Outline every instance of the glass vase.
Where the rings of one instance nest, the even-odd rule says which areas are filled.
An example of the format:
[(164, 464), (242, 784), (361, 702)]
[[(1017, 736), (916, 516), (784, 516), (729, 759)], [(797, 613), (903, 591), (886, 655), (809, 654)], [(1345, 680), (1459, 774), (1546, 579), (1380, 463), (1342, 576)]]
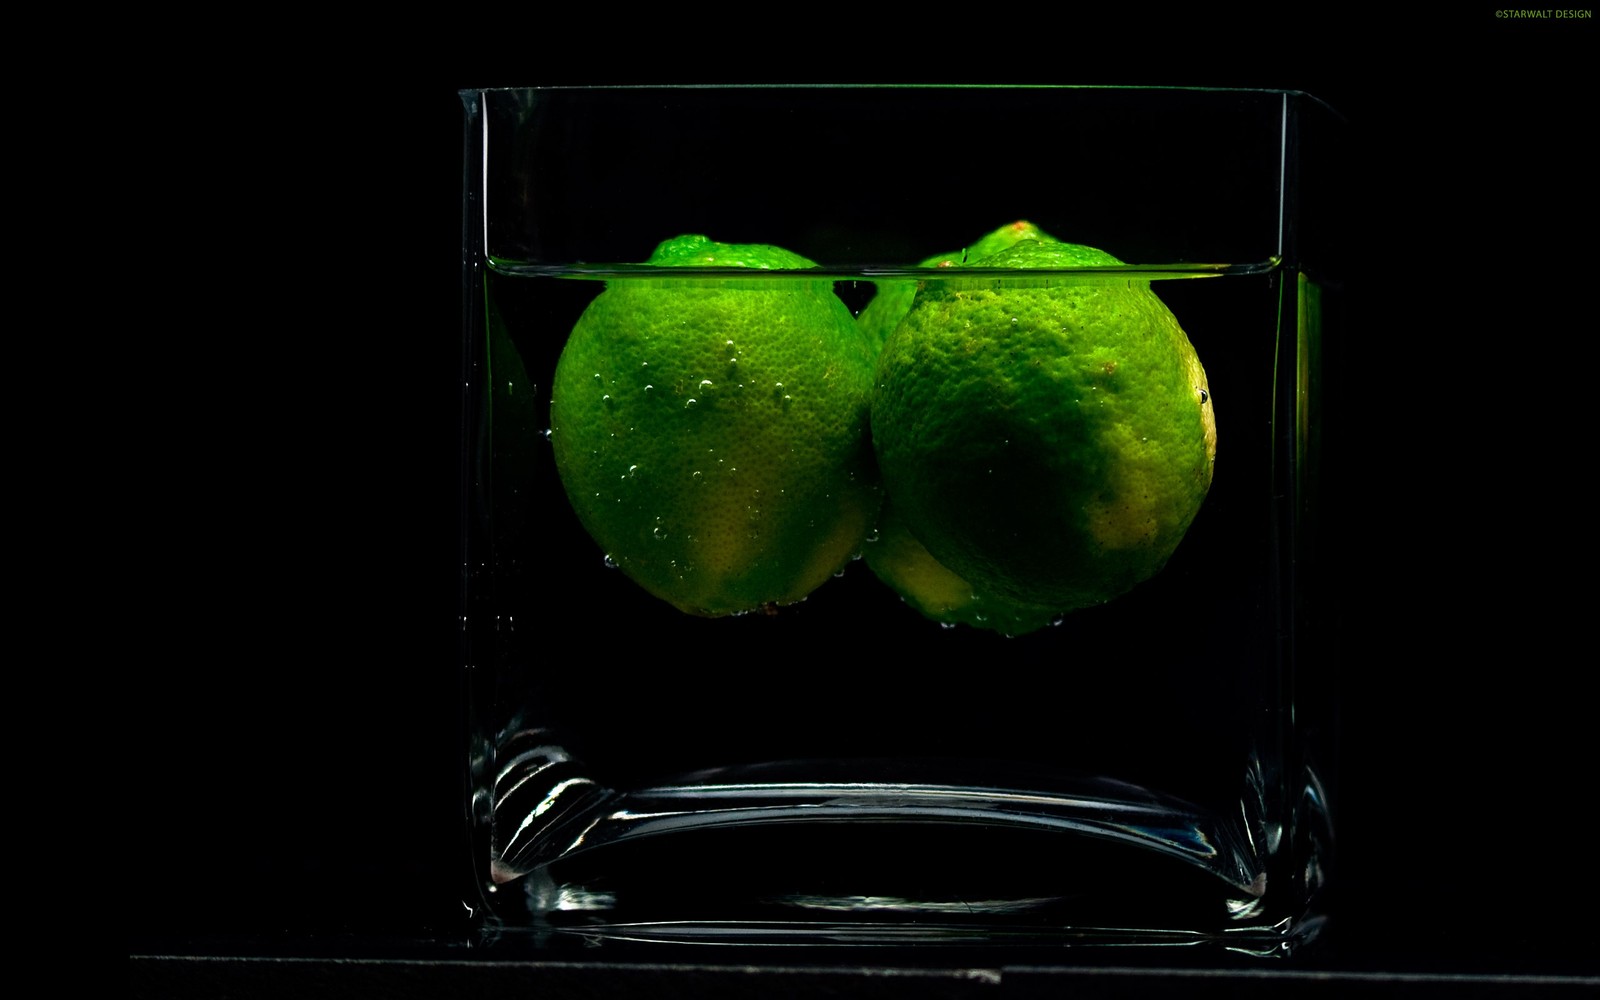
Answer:
[[(1329, 851), (1330, 657), (1318, 545), (1321, 343), (1340, 334), (1339, 117), (1298, 92), (1180, 89), (802, 86), (507, 89), (465, 92), (462, 646), (473, 861), (487, 929), (552, 947), (646, 948), (686, 944), (1199, 946), (1281, 956), (1316, 934)], [(916, 309), (980, 296), (1004, 304), (1027, 294), (1067, 304), (1154, 298), (1176, 319), (1204, 370), (1195, 385), (1212, 426), (1210, 486), (1182, 529), (1134, 573), (1070, 599), (1011, 590), (1008, 570), (940, 605), (922, 584), (880, 580), (891, 508), (911, 506), (883, 477), (884, 349)], [(775, 463), (765, 432), (821, 390), (812, 365), (789, 387), (751, 358), (792, 303), (808, 296), (859, 325), (876, 314), (849, 487), (801, 502), (802, 480), (833, 476), (837, 457), (738, 492), (733, 439), (749, 439), (751, 472)], [(1077, 574), (1053, 543), (1055, 508), (1114, 493), (1112, 464), (1066, 457), (1080, 488), (1067, 504), (1014, 463), (1001, 496), (966, 509), (965, 481), (933, 491), (960, 518), (1005, 532), (1016, 496), (1012, 548), (1037, 550), (1043, 576)], [(758, 318), (727, 327), (727, 362), (653, 381), (627, 331), (670, 353), (676, 338), (720, 337), (699, 298)], [(552, 395), (581, 393), (558, 363), (581, 318), (618, 342), (593, 377), (594, 407), (552, 420)], [(765, 591), (688, 582), (715, 561), (758, 563), (786, 581)], [(1112, 254), (1086, 260), (990, 254), (1042, 236)], [(590, 443), (613, 406), (645, 458), (631, 462)], [(703, 440), (675, 412), (697, 408), (749, 426)], [(739, 521), (739, 545), (691, 539), (704, 512)], [(675, 267), (658, 245), (702, 235), (713, 259)], [(930, 399), (968, 400), (944, 371), (920, 377)], [(1115, 393), (1141, 377), (1124, 369), (1073, 387)], [(602, 505), (632, 505), (633, 537), (618, 538)], [(806, 259), (741, 255), (724, 247), (777, 247)], [(594, 463), (623, 486), (575, 485)], [(825, 520), (812, 537), (771, 526)], [(659, 539), (671, 570), (644, 570)], [(559, 460), (562, 434), (589, 450)], [(1027, 448), (1071, 452), (1048, 434)], [(672, 410), (645, 407), (649, 393), (672, 397)], [(1003, 464), (1009, 431), (991, 442)]]

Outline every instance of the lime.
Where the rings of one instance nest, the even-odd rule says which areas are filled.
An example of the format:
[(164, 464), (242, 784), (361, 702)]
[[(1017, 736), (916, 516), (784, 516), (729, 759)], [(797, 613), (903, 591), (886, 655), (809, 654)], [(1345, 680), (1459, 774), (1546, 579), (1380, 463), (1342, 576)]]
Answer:
[[(1211, 482), (1215, 448), (1214, 415), (1205, 373), (1185, 333), (1146, 282), (1117, 275), (992, 277), (964, 274), (922, 286), (879, 357), (872, 411), (873, 438), (890, 504), (909, 535), (926, 547), (929, 556), (992, 603), (1063, 612), (1105, 602), (1154, 575), (1168, 560), (1196, 515)], [(1117, 259), (1097, 249), (1043, 239), (1026, 239), (968, 266), (973, 268), (1056, 269), (1118, 265)]]
[[(829, 282), (776, 274), (763, 277), (653, 277), (612, 281), (579, 318), (560, 357), (552, 388), (551, 439), (563, 485), (580, 521), (613, 562), (649, 592), (694, 615), (719, 616), (799, 601), (851, 561), (877, 512), (880, 497), (866, 428), (873, 356)], [(717, 267), (785, 271), (816, 266), (804, 257), (767, 245), (723, 245), (694, 234), (661, 243), (647, 263), (665, 268)]]

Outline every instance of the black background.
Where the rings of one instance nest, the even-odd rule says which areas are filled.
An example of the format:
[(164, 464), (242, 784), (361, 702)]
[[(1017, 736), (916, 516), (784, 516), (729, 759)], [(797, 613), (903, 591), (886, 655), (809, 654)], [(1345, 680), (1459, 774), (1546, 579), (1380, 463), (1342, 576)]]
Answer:
[(843, 14), (740, 23), (724, 38), (705, 25), (593, 10), (581, 28), (518, 23), (380, 24), (334, 36), (273, 28), (272, 57), (233, 61), (233, 38), (151, 93), (195, 93), (152, 188), (176, 204), (166, 262), (190, 313), (150, 348), (169, 386), (148, 404), (167, 443), (149, 470), (178, 484), (151, 519), (157, 558), (183, 581), (175, 599), (147, 593), (161, 667), (128, 685), (133, 756), (124, 916), (134, 954), (181, 951), (222, 934), (248, 942), (458, 936), (467, 928), (456, 663), (461, 86), (640, 82), (981, 81), (1289, 87), (1318, 94), (1350, 117), (1357, 155), (1350, 180), (1360, 262), (1348, 280), (1353, 333), (1331, 369), (1328, 479), (1335, 496), (1342, 710), (1337, 919), (1321, 962), (1380, 971), (1597, 971), (1582, 942), (1594, 880), (1585, 830), (1595, 752), (1587, 733), (1592, 522), (1584, 341), (1593, 333), (1593, 156), (1579, 140), (1593, 131), (1593, 22), (1510, 22), (1476, 6), (1424, 19), (1380, 11), (1058, 17), (1039, 23), (906, 23)]

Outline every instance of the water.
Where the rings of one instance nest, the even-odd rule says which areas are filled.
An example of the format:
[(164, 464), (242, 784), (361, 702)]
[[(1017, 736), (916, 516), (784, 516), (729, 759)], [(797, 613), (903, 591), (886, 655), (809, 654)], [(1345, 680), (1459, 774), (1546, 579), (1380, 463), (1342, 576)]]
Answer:
[[(1225, 935), (1240, 948), (1273, 950), (1302, 910), (1311, 852), (1289, 844), (1313, 836), (1302, 764), (1286, 735), (1291, 683), (1290, 569), (1305, 426), (1296, 420), (1294, 373), (1309, 345), (1297, 313), (1298, 276), (1270, 265), (1142, 272), (1177, 316), (1206, 366), (1219, 427), (1214, 483), (1198, 517), (1164, 570), (1129, 594), (1021, 638), (937, 625), (910, 609), (859, 560), (797, 606), (714, 621), (682, 614), (611, 569), (566, 502), (546, 436), (551, 376), (568, 331), (604, 283), (575, 269), (498, 267), (486, 271), (487, 353), (477, 370), (487, 384), (470, 469), (469, 649), (476, 748), (474, 800), (490, 906), (505, 923), (593, 940), (838, 941), (1074, 939), (1170, 941)], [(838, 295), (857, 313), (872, 296), (874, 274), (831, 272)], [(610, 281), (649, 280), (633, 270), (611, 270)]]

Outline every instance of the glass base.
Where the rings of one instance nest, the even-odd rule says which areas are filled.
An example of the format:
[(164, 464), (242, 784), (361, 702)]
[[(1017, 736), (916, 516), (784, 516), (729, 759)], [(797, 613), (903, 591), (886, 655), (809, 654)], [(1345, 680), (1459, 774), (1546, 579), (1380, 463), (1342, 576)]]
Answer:
[[(1268, 892), (1284, 831), (1262, 821), (1261, 774), (1253, 763), (1242, 810), (1228, 816), (1109, 778), (1036, 774), (1000, 762), (841, 760), (797, 761), (709, 770), (627, 793), (601, 787), (572, 755), (535, 729), (512, 738), (495, 784), (494, 828), (506, 833), (492, 846), (489, 895), (500, 915), (541, 935), (605, 942), (748, 945), (1051, 944), (1186, 946), (1208, 942), (1256, 955), (1284, 953), (1313, 936), (1319, 923), (1276, 911)], [(1308, 794), (1309, 820), (1322, 825), (1318, 796)]]

